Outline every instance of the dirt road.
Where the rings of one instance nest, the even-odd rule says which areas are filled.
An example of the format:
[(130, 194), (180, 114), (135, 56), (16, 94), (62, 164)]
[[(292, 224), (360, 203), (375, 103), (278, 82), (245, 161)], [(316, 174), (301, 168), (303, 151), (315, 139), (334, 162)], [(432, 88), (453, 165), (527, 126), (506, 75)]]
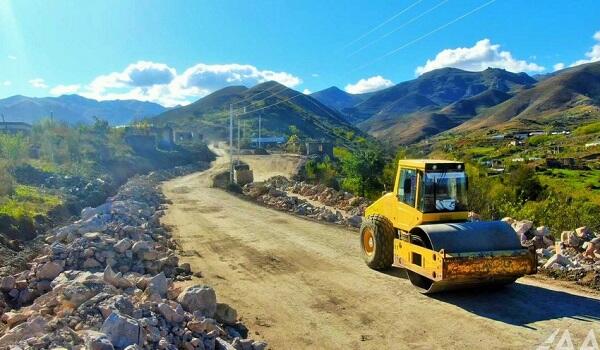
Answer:
[[(182, 246), (182, 261), (191, 263), (195, 271), (203, 271), (204, 277), (192, 283), (206, 283), (214, 287), (220, 301), (234, 305), (255, 338), (268, 341), (272, 349), (347, 349), (470, 348), (532, 348), (540, 344), (558, 328), (561, 332), (568, 329), (575, 347), (579, 347), (592, 328), (600, 341), (600, 300), (590, 295), (549, 288), (531, 280), (494, 292), (463, 292), (430, 297), (417, 293), (400, 270), (381, 273), (368, 269), (360, 259), (357, 233), (338, 226), (320, 224), (252, 204), (218, 189), (210, 188), (210, 178), (223, 164), (223, 157), (219, 159), (211, 170), (175, 179), (164, 184), (164, 192), (173, 202), (163, 220), (174, 228), (174, 234)], [(273, 172), (278, 155), (254, 158), (255, 168)]]

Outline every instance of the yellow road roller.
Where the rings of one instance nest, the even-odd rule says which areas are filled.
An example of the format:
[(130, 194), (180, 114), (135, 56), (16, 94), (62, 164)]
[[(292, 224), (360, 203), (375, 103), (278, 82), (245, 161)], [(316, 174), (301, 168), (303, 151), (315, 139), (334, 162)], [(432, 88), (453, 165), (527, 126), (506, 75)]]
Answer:
[(379, 271), (393, 266), (405, 269), (412, 284), (423, 293), (432, 293), (449, 290), (486, 286), (500, 286), (512, 283), (520, 276), (537, 273), (537, 257), (532, 248), (523, 247), (515, 231), (507, 224), (501, 221), (479, 222), (469, 222), (466, 202), (468, 182), (463, 162), (440, 160), (399, 160), (393, 192), (385, 194), (366, 209), (363, 223), (360, 229), (360, 241), (363, 257), (368, 266)]

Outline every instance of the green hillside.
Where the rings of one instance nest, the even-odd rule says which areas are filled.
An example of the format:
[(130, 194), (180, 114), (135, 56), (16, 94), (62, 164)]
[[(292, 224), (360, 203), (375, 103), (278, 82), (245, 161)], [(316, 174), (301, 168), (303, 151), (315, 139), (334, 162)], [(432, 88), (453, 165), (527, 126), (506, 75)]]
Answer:
[(350, 124), (336, 111), (328, 107), (311, 97), (286, 87), (274, 81), (270, 81), (255, 86), (249, 89), (242, 86), (228, 87), (217, 91), (189, 105), (168, 111), (154, 118), (153, 121), (158, 124), (166, 124), (185, 129), (193, 128), (201, 133), (207, 138), (213, 140), (223, 140), (228, 137), (229, 117), (229, 105), (233, 105), (236, 113), (242, 113), (245, 106), (247, 113), (240, 116), (244, 137), (256, 137), (258, 133), (258, 120), (260, 115), (262, 119), (262, 136), (282, 136), (288, 134), (291, 126), (298, 129), (300, 137), (315, 139), (324, 139), (347, 145), (351, 144), (366, 135)]

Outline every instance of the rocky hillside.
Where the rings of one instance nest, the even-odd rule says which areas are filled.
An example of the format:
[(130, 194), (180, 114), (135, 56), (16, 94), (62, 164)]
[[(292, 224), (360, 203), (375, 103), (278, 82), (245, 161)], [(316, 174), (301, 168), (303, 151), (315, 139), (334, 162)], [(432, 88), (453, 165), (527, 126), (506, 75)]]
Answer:
[(456, 128), (457, 132), (470, 132), (483, 129), (487, 130), (492, 129), (498, 130), (511, 129), (543, 128), (549, 125), (559, 128), (565, 128), (591, 121), (600, 117), (600, 61), (565, 70), (540, 82), (533, 88), (521, 91), (511, 98)]
[(389, 115), (371, 118), (359, 125), (369, 131), (369, 133), (377, 138), (387, 141), (394, 145), (401, 144), (410, 144), (430, 136), (436, 135), (460, 125), (469, 120), (488, 107), (494, 106), (512, 97), (509, 93), (493, 89), (488, 89), (477, 95), (457, 101), (445, 107), (431, 111), (420, 111), (397, 117), (393, 115)]
[(517, 74), (500, 69), (489, 68), (480, 72), (470, 72), (452, 68), (444, 68), (426, 73), (416, 79), (398, 84), (375, 93), (363, 103), (351, 109), (345, 109), (355, 120), (360, 120), (359, 128), (385, 141), (395, 144), (407, 144), (452, 128), (473, 117), (482, 109), (503, 101), (516, 92), (534, 85), (536, 80), (523, 73)]
[(243, 124), (242, 136), (248, 138), (258, 136), (258, 119), (260, 114), (262, 118), (262, 136), (281, 136), (289, 133), (290, 126), (296, 127), (302, 136), (315, 139), (323, 139), (345, 143), (349, 143), (354, 135), (362, 135), (362, 132), (351, 125), (336, 111), (324, 105), (312, 97), (288, 88), (274, 81), (270, 81), (248, 88), (241, 86), (232, 86), (217, 91), (189, 105), (171, 110), (152, 119), (154, 123), (175, 125), (181, 128), (196, 128), (208, 138), (219, 139), (224, 139), (228, 136), (229, 116), (229, 106), (233, 103), (235, 110), (241, 112), (245, 106), (248, 113), (239, 118)]
[(535, 84), (535, 80), (524, 73), (516, 74), (500, 69), (489, 68), (480, 72), (470, 72), (452, 68), (444, 68), (425, 73), (416, 79), (400, 83), (392, 87), (377, 92), (359, 106), (349, 112), (358, 119), (365, 120), (372, 118), (381, 118), (391, 115), (399, 116), (426, 109), (438, 109), (444, 107), (460, 100), (475, 96), (489, 89), (498, 90), (504, 92), (514, 91)]
[(17, 95), (0, 100), (0, 113), (4, 114), (6, 121), (16, 121), (33, 123), (52, 114), (55, 119), (74, 124), (78, 123), (93, 124), (94, 116), (107, 121), (112, 125), (120, 125), (127, 124), (136, 119), (158, 115), (166, 110), (163, 106), (153, 103), (134, 100), (125, 100), (99, 101), (82, 97), (78, 95), (65, 95), (57, 97), (48, 97), (38, 98)]

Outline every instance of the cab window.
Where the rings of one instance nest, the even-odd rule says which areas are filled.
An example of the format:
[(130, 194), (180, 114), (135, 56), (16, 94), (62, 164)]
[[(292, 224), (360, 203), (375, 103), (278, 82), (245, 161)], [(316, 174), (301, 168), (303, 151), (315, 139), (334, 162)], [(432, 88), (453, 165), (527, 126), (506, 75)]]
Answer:
[(412, 169), (401, 169), (400, 172), (398, 191), (398, 197), (400, 201), (412, 207), (416, 206), (415, 205), (416, 195), (416, 191), (417, 175), (416, 170)]

